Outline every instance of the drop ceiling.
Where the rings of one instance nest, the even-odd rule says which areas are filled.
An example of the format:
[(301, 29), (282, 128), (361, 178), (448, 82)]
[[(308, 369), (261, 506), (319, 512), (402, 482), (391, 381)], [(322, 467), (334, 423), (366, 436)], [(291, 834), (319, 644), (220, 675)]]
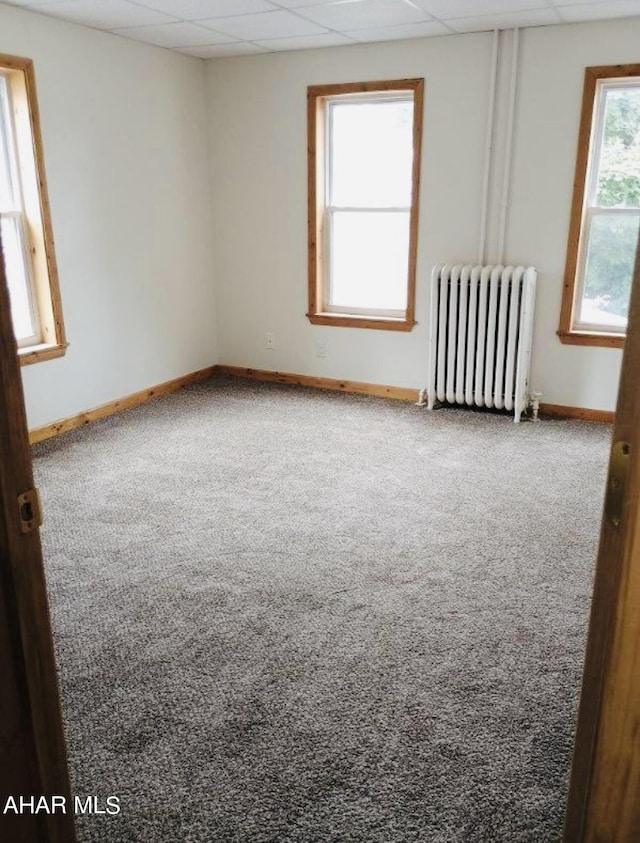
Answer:
[(242, 55), (480, 31), (640, 16), (640, 0), (469, 0), (5, 0), (6, 4), (27, 8), (36, 12), (202, 58)]

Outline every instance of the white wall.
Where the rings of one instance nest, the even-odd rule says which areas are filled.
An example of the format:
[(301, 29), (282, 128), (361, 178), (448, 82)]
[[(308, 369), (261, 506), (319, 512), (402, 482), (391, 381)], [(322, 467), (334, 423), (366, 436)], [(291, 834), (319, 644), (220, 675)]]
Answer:
[[(205, 73), (200, 61), (0, 4), (0, 52), (33, 57), (35, 61), (49, 189), (69, 347), (66, 357), (23, 368), (30, 427), (37, 427), (216, 362), (404, 386), (423, 387), (426, 377), (427, 315), (426, 279), (434, 262), (476, 260), (492, 35), (487, 33), (211, 61)], [(307, 320), (306, 168), (305, 92), (307, 84), (424, 75), (426, 82), (416, 327), (411, 334), (313, 326)], [(621, 353), (615, 350), (561, 345), (556, 338), (584, 66), (637, 61), (640, 20), (527, 29), (522, 34), (511, 200), (505, 260), (536, 265), (540, 269), (532, 384), (551, 403), (613, 410)], [(268, 352), (263, 341), (266, 331), (275, 333), (277, 347)], [(327, 358), (316, 357), (318, 339), (326, 341)]]
[[(403, 386), (425, 386), (428, 306), (426, 284), (433, 263), (477, 260), (492, 34), (466, 35), (211, 61), (208, 70), (214, 202), (214, 255), (219, 307), (219, 358), (222, 363)], [(422, 75), (426, 79), (417, 293), (417, 326), (410, 334), (310, 325), (304, 314), (307, 308), (306, 175), (306, 86), (312, 84), (397, 78)], [(618, 350), (561, 345), (557, 333), (584, 70), (584, 66), (637, 61), (640, 20), (526, 29), (522, 33), (511, 199), (505, 250), (506, 261), (536, 265), (540, 271), (531, 388), (543, 392), (546, 403), (613, 410), (622, 353)], [(267, 331), (275, 333), (276, 347), (267, 351), (263, 337)], [(315, 356), (318, 339), (326, 341), (327, 359)], [(493, 229), (498, 208), (493, 200)]]
[(22, 368), (30, 427), (37, 427), (209, 365), (216, 362), (215, 307), (211, 255), (211, 199), (208, 166), (204, 65), (201, 61), (0, 4), (0, 52), (34, 59), (50, 198), (65, 322), (70, 346), (65, 357)]
[(511, 207), (507, 240), (510, 259), (525, 259), (528, 254), (540, 270), (532, 374), (533, 383), (546, 394), (544, 400), (552, 403), (609, 410), (615, 409), (622, 351), (615, 349), (561, 345), (555, 334), (558, 324), (575, 165), (575, 159), (585, 66), (638, 62), (640, 40), (640, 19), (622, 21), (528, 29), (522, 41), (522, 55)]

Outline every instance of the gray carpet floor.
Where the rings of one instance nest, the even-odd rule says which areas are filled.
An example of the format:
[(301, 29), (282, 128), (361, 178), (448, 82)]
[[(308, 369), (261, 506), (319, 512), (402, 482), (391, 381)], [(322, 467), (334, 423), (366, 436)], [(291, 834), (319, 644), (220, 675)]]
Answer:
[(120, 797), (121, 815), (80, 818), (81, 841), (240, 843), (482, 843), (489, 841), (544, 843), (560, 839), (610, 434), (609, 427), (577, 422), (513, 423), (506, 417), (453, 410), (428, 411), (389, 401), (221, 379), (186, 390), (35, 447), (35, 468), (46, 511), (43, 538), (75, 793)]

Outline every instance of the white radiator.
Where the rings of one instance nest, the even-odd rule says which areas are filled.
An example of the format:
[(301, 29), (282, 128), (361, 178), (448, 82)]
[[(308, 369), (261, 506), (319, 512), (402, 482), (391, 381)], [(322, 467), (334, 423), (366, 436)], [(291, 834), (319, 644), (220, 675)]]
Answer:
[(430, 318), (429, 378), (427, 388), (421, 393), (421, 404), (426, 391), (429, 410), (438, 402), (502, 409), (514, 412), (514, 421), (518, 422), (529, 401), (528, 382), (531, 350), (535, 289), (537, 273), (534, 268), (472, 265), (436, 265), (431, 275)]

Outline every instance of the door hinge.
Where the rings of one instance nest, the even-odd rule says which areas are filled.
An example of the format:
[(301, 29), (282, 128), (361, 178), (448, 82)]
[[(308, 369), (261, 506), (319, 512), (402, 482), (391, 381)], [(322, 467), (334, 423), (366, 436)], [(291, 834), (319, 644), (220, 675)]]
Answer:
[(621, 523), (626, 489), (630, 449), (629, 442), (619, 441), (614, 444), (612, 448), (608, 482), (605, 503), (605, 515), (615, 527), (619, 527)]
[(42, 523), (42, 512), (38, 490), (33, 488), (18, 496), (17, 500), (20, 520), (20, 525), (22, 533), (28, 533), (40, 527)]

